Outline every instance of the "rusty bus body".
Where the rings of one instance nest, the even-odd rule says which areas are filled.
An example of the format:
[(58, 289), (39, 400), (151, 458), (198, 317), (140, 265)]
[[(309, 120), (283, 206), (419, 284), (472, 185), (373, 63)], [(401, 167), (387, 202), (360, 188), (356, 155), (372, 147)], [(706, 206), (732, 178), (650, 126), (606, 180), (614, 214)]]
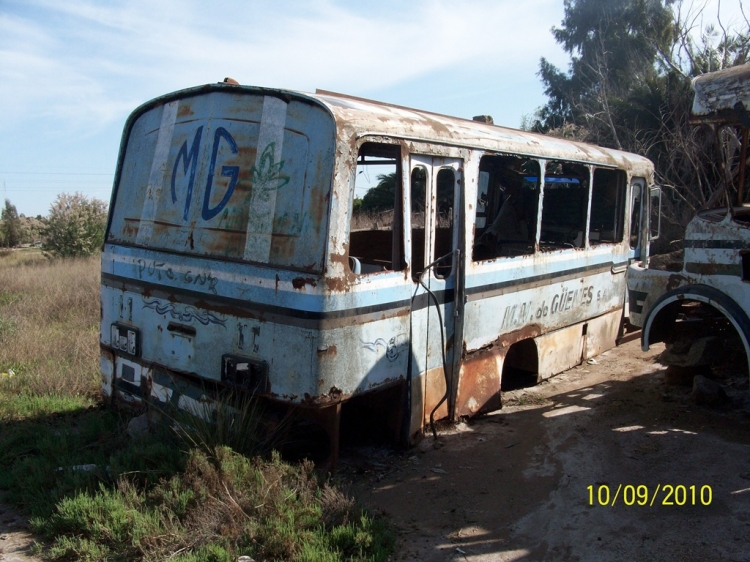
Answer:
[(653, 343), (666, 342), (667, 352), (661, 356), (661, 361), (674, 367), (693, 369), (707, 367), (719, 358), (729, 359), (725, 340), (736, 336), (747, 360), (745, 365), (750, 364), (750, 220), (750, 209), (745, 202), (746, 168), (750, 119), (750, 65), (746, 64), (698, 76), (692, 81), (695, 94), (691, 120), (693, 125), (713, 127), (717, 140), (722, 127), (733, 129), (740, 146), (733, 158), (737, 164), (733, 174), (726, 162), (721, 163), (728, 176), (724, 190), (726, 207), (699, 211), (686, 227), (683, 262), (666, 270), (650, 267), (647, 262), (632, 264), (628, 275), (631, 325), (642, 327), (642, 347), (645, 352)]
[[(326, 428), (335, 455), (342, 404), (366, 408), (363, 398), (373, 397), (374, 409), (403, 441), (415, 441), (431, 418), (456, 418), (498, 409), (501, 389), (514, 376), (535, 383), (614, 346), (624, 320), (627, 264), (646, 255), (649, 243), (641, 228), (646, 189), (654, 182), (651, 162), (631, 154), (327, 92), (308, 94), (219, 83), (166, 95), (137, 108), (125, 125), (102, 259), (101, 360), (104, 392), (114, 399), (193, 409), (214, 399), (211, 389), (233, 387), (309, 414)], [(358, 186), (380, 169), (378, 186)]]

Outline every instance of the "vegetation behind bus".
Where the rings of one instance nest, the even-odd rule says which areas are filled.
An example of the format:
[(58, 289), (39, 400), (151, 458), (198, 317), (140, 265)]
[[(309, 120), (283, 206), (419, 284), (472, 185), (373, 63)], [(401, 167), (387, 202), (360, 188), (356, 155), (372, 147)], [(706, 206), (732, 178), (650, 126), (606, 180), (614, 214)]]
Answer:
[[(568, 72), (563, 72), (543, 58), (540, 64), (540, 75), (549, 101), (525, 122), (530, 129), (642, 154), (655, 163), (656, 182), (665, 188), (664, 215), (669, 230), (663, 242), (682, 238), (684, 228), (698, 210), (720, 204), (728, 176), (736, 179), (739, 155), (736, 129), (725, 128), (717, 134), (711, 127), (694, 128), (688, 123), (693, 95), (691, 79), (701, 74), (746, 63), (750, 49), (750, 21), (724, 22), (700, 30), (695, 22), (714, 17), (706, 8), (682, 1), (655, 0), (650, 2), (575, 0), (566, 4), (564, 17), (560, 27), (553, 28), (554, 38), (572, 56)], [(724, 174), (723, 161), (729, 169), (729, 174)], [(729, 184), (733, 196), (737, 189)]]

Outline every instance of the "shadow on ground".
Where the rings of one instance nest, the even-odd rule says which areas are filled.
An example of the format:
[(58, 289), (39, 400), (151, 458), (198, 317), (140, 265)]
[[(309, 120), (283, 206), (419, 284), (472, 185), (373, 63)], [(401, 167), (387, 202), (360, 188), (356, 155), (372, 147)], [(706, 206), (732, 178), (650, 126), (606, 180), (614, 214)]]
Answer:
[(346, 450), (341, 471), (354, 479), (357, 494), (369, 507), (385, 512), (401, 528), (400, 560), (466, 560), (489, 561), (554, 560), (750, 560), (747, 538), (750, 527), (750, 421), (744, 400), (720, 410), (696, 406), (689, 401), (690, 390), (664, 385), (664, 369), (654, 361), (656, 352), (640, 356), (637, 341), (612, 351), (592, 365), (583, 365), (534, 388), (505, 394), (506, 407), (498, 413), (442, 431), (437, 441), (428, 436), (418, 447), (403, 454), (375, 448)]

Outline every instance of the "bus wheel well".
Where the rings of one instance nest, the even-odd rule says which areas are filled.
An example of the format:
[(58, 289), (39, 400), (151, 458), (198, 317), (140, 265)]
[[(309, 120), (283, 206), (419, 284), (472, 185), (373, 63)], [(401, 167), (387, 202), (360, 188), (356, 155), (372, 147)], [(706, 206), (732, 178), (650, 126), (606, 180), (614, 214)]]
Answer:
[(533, 338), (527, 338), (519, 341), (510, 346), (503, 361), (501, 381), (501, 390), (506, 391), (534, 386), (538, 381), (538, 351), (536, 343)]

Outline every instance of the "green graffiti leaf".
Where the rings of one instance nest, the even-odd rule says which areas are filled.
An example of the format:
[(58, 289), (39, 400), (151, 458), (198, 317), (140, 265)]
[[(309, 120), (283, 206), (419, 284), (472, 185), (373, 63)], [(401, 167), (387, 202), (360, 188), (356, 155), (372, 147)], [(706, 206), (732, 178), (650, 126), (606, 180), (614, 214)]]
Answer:
[(275, 189), (280, 189), (291, 181), (289, 176), (281, 173), (284, 165), (284, 161), (275, 162), (275, 158), (274, 154), (275, 148), (275, 141), (267, 145), (262, 154), (257, 167), (252, 165), (250, 172), (253, 184), (255, 188), (265, 192)]

